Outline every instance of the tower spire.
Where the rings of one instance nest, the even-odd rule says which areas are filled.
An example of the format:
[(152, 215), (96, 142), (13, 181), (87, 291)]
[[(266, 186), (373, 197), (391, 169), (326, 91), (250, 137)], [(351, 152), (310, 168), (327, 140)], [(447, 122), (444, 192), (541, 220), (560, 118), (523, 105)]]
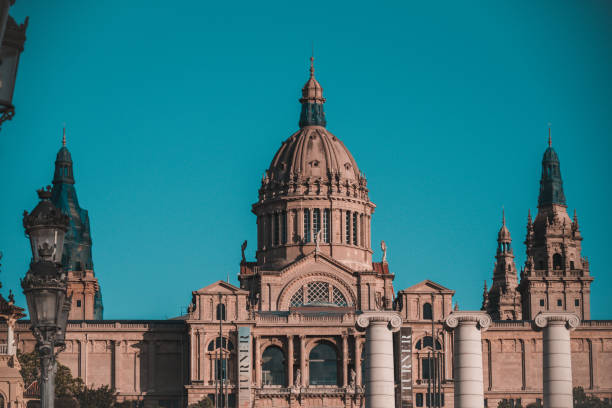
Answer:
[(63, 127), (63, 131), (62, 144), (65, 148), (66, 144), (66, 126), (64, 123)]
[(548, 132), (548, 144), (549, 148), (552, 147), (551, 129), (551, 128), (549, 125)]
[(323, 90), (321, 86), (315, 77), (314, 70), (314, 51), (310, 58), (310, 76), (306, 83), (302, 89), (302, 98), (299, 100), (302, 106), (299, 124), (300, 128), (307, 126), (326, 126), (326, 121), (323, 106), (325, 99), (322, 94)]

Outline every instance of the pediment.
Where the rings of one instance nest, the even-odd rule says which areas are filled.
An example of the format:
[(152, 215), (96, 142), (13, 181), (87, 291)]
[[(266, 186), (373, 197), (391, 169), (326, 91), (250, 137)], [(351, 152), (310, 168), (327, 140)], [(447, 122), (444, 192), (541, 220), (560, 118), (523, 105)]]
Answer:
[(248, 294), (248, 291), (242, 289), (227, 282), (220, 280), (216, 282), (198, 290), (193, 292), (195, 294)]
[(312, 252), (304, 257), (288, 265), (280, 271), (282, 275), (287, 275), (296, 273), (309, 272), (313, 270), (319, 270), (343, 274), (347, 274), (352, 277), (353, 275), (353, 270), (345, 265), (337, 261), (325, 254)]
[(427, 279), (414, 285), (408, 288), (402, 290), (401, 292), (412, 293), (433, 293), (431, 292), (454, 294), (455, 291), (447, 288), (435, 282)]

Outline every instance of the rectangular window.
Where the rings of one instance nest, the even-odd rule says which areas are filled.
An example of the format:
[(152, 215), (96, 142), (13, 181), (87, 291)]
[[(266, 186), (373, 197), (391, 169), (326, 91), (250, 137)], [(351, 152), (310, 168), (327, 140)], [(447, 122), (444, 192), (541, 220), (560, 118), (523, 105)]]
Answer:
[(416, 406), (419, 407), (423, 407), (423, 394), (421, 393), (417, 393), (416, 396)]
[(313, 235), (316, 236), (316, 234), (320, 231), (321, 227), (321, 216), (320, 209), (314, 209), (313, 212)]
[(358, 245), (358, 234), (357, 236), (358, 230), (358, 215), (355, 211), (353, 214), (352, 220), (353, 224), (352, 234), (353, 233), (352, 242), (353, 240), (353, 245)]
[[(430, 373), (434, 368), (433, 363), (434, 365), (434, 359), (432, 358), (424, 358), (421, 360), (422, 368), (421, 372), (422, 374), (421, 379), (426, 380), (430, 379), (431, 378)], [(431, 363), (431, 368), (430, 366)]]
[(559, 299), (557, 301), (557, 306), (560, 306), (558, 307), (562, 306), (562, 301), (563, 300)]
[(220, 380), (229, 378), (227, 376), (228, 373), (227, 370), (228, 368), (226, 359), (218, 359), (218, 355), (217, 354), (215, 361), (215, 369), (216, 367), (215, 374), (215, 379), (219, 379)]
[(580, 303), (579, 299), (575, 299), (575, 305), (577, 308), (580, 304)]
[(323, 242), (328, 243), (330, 242), (329, 230), (330, 214), (330, 210), (328, 209), (324, 209), (323, 216)]
[(545, 306), (544, 299), (540, 299), (539, 303), (541, 307), (542, 306), (543, 308), (544, 304)]
[(304, 209), (304, 242), (308, 244), (311, 240), (310, 223), (310, 210), (308, 209)]
[(76, 303), (77, 307), (81, 307), (81, 300), (77, 300)]
[(350, 244), (350, 233), (351, 229), (350, 224), (351, 219), (349, 211), (346, 211), (345, 218), (345, 242), (348, 244)]
[(287, 212), (283, 211), (281, 215), (281, 243), (286, 245), (287, 241)]
[(444, 406), (444, 394), (439, 393), (435, 392), (437, 393), (426, 393), (426, 405), (427, 407), (434, 406), (434, 407), (439, 406)]
[(276, 212), (273, 216), (273, 245), (278, 247), (279, 243), (279, 222), (280, 214)]

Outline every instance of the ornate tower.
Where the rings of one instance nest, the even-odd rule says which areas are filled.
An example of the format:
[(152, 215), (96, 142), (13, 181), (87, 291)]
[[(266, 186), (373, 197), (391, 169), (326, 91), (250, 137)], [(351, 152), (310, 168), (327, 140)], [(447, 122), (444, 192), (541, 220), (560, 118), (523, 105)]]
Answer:
[(371, 235), (370, 225), (375, 206), (369, 199), (366, 178), (360, 171), (354, 158), (339, 138), (326, 129), (323, 89), (315, 77), (313, 61), (311, 57), (310, 75), (302, 89), (299, 129), (280, 145), (262, 179), (258, 200), (251, 208), (257, 219), (257, 239), (256, 262), (247, 262), (243, 255), (239, 278), (242, 288), (250, 291), (250, 303), (260, 312), (287, 310), (291, 308), (321, 305), (359, 310), (376, 310), (389, 309), (393, 306), (394, 293), (392, 283), (394, 275), (390, 273), (387, 262), (372, 262)]
[(326, 129), (326, 121), (323, 107), (325, 102), (322, 87), (316, 79), (311, 57), (310, 77), (302, 89), (300, 124), (300, 129), (283, 142), (264, 175), (259, 193), (259, 201), (253, 205), (253, 211), (257, 216), (258, 232), (257, 265), (272, 268), (281, 268), (314, 250), (317, 239), (320, 252), (330, 256), (355, 270), (372, 270), (370, 234), (370, 218), (376, 206), (368, 198), (367, 182), (349, 151), (340, 140)]
[(485, 283), (485, 292), (483, 305), (489, 314), (496, 320), (519, 320), (522, 318), (521, 307), (521, 297), (518, 291), (518, 280), (516, 267), (515, 267), (511, 235), (505, 223), (505, 214), (502, 214), (502, 226), (498, 233), (496, 259), (493, 277), (493, 283), (489, 292), (486, 292), (486, 280)]
[(576, 313), (584, 320), (590, 319), (590, 285), (593, 279), (590, 275), (588, 262), (581, 254), (581, 243), (582, 239), (576, 215), (573, 220), (568, 215), (562, 180), (558, 155), (552, 147), (549, 133), (549, 145), (543, 156), (537, 216), (533, 222), (530, 213), (528, 217), (526, 244), (527, 259), (521, 277), (520, 289), (523, 300), (523, 319), (533, 319), (539, 311), (564, 311)]
[(69, 320), (101, 320), (103, 310), (101, 292), (98, 281), (94, 274), (91, 247), (92, 243), (91, 239), (88, 212), (80, 207), (78, 201), (74, 183), (73, 164), (69, 150), (66, 146), (65, 128), (62, 145), (56, 156), (52, 195), (52, 203), (69, 217), (70, 226), (65, 238), (62, 264), (68, 275), (68, 295), (72, 295), (72, 306), (69, 316)]

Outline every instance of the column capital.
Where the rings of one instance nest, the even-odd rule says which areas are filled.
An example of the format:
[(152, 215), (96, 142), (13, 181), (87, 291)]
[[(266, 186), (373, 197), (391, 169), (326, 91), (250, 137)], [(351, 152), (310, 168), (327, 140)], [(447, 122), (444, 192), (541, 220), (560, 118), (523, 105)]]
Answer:
[(402, 318), (397, 312), (383, 311), (378, 312), (365, 312), (358, 316), (356, 323), (359, 328), (365, 329), (369, 326), (371, 322), (384, 322), (388, 323), (388, 329), (393, 332), (398, 331), (402, 323)]
[(453, 329), (464, 323), (471, 322), (478, 325), (479, 329), (482, 331), (486, 330), (491, 324), (491, 317), (484, 311), (454, 311), (445, 319), (445, 325), (447, 329)]
[(580, 322), (579, 317), (575, 314), (571, 313), (555, 312), (539, 312), (534, 319), (534, 325), (538, 328), (544, 328), (550, 325), (564, 325), (568, 330), (572, 330), (579, 326)]

